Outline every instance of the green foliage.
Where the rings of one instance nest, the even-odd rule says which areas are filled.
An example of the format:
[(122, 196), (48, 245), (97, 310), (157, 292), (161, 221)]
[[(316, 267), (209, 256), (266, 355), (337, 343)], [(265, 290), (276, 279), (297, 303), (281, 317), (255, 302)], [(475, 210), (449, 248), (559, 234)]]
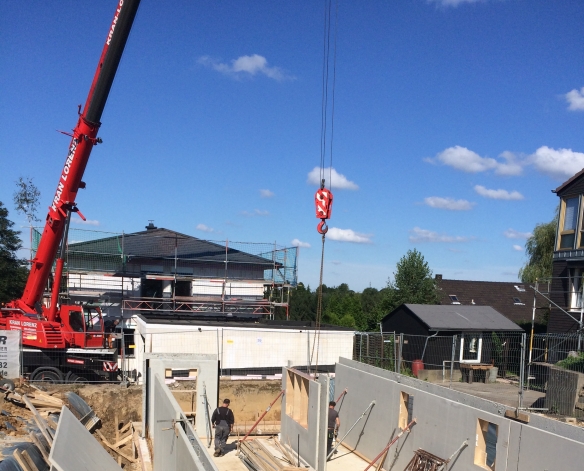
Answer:
[(16, 182), (17, 190), (14, 194), (14, 204), (17, 212), (26, 216), (30, 224), (35, 221), (41, 220), (36, 215), (40, 197), (40, 192), (33, 182), (32, 178), (28, 178), (19, 177), (19, 180)]
[[(387, 287), (381, 290), (374, 288), (366, 288), (361, 294), (352, 290), (344, 283), (336, 287), (322, 286), (322, 323), (348, 327), (364, 332), (379, 331), (379, 323), (386, 314), (402, 303), (437, 304), (439, 299), (437, 288), (428, 265), (421, 253), (414, 249), (406, 254), (398, 263), (394, 274), (395, 282), (389, 282)], [(291, 320), (300, 321), (315, 321), (316, 317), (318, 297), (318, 290), (311, 291), (309, 286), (299, 283), (297, 289), (291, 292), (290, 299), (289, 315)], [(278, 319), (285, 319), (285, 310), (278, 310), (276, 314)]]
[(22, 265), (26, 262), (17, 258), (17, 252), (21, 247), (21, 241), (18, 236), (18, 232), (12, 229), (14, 223), (8, 219), (8, 211), (0, 201), (0, 303), (4, 303), (18, 298), (22, 295), (28, 272), (27, 268)]
[(416, 304), (438, 304), (439, 300), (439, 295), (435, 280), (433, 277), (432, 271), (420, 252), (415, 249), (407, 252), (398, 262), (394, 274), (394, 281), (388, 280), (388, 288), (381, 305), (385, 314), (390, 312), (400, 305), (405, 303)]
[(568, 357), (556, 363), (556, 366), (558, 366), (568, 370), (580, 372), (584, 372), (584, 352), (579, 352), (577, 357)]
[(524, 266), (519, 270), (519, 277), (523, 283), (529, 283), (534, 282), (538, 279), (552, 278), (552, 263), (556, 232), (558, 221), (558, 208), (554, 219), (548, 223), (537, 224), (532, 235), (527, 241), (525, 245), (525, 251), (528, 256), (528, 260)]

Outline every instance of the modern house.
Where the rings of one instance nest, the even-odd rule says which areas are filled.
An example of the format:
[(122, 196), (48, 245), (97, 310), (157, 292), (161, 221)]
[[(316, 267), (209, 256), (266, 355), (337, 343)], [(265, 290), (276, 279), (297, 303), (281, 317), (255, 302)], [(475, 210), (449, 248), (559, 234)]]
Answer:
[(457, 336), (454, 357), (455, 363), (484, 364), (503, 361), (510, 348), (515, 348), (523, 329), (490, 306), (402, 304), (382, 319), (383, 332), (396, 332), (396, 334), (405, 334), (402, 349), (402, 358), (407, 362), (422, 360), (425, 369), (441, 369), (452, 361), (453, 335)]
[(583, 224), (584, 192), (584, 169), (552, 191), (560, 198), (559, 217), (554, 247), (552, 277), (549, 290), (549, 298), (553, 303), (548, 324), (548, 333), (574, 333), (579, 331), (583, 326), (582, 279), (584, 271), (584, 228)]
[(443, 279), (442, 275), (437, 274), (435, 278), (437, 286), (440, 291), (440, 304), (456, 306), (460, 305), (469, 306), (490, 306), (513, 322), (529, 330), (533, 317), (535, 317), (535, 323), (540, 325), (545, 323), (546, 316), (549, 311), (549, 302), (541, 295), (535, 292), (528, 284), (513, 282), (472, 281)]

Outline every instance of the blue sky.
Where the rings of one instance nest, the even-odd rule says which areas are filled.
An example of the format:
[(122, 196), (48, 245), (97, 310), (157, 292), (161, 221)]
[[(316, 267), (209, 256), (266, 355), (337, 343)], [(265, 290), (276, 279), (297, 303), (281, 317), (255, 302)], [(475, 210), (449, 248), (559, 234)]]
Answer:
[[(333, 155), (333, 212), (326, 244), (324, 282), (330, 286), (345, 282), (354, 290), (384, 286), (407, 249), (421, 250), (434, 272), (453, 279), (513, 281), (525, 260), (524, 241), (537, 223), (550, 221), (558, 200), (550, 191), (584, 166), (584, 50), (582, 46), (583, 4), (575, 0), (420, 0), (351, 2), (339, 0)], [(204, 238), (300, 245), (299, 279), (316, 287), (320, 261), (320, 237), (316, 230), (313, 171), (320, 163), (324, 1), (227, 1), (215, 0), (163, 2), (143, 0), (103, 116), (100, 134), (104, 143), (94, 149), (84, 177), (88, 189), (79, 192), (77, 203), (89, 222), (74, 227), (110, 231), (138, 232), (153, 218), (156, 225)], [(27, 222), (13, 210), (12, 197), (18, 176), (32, 177), (41, 191), (41, 219), (54, 193), (69, 141), (55, 130), (69, 130), (75, 125), (77, 104), (84, 103), (116, 4), (112, 1), (9, 2), (0, 2), (0, 197), (19, 228)]]

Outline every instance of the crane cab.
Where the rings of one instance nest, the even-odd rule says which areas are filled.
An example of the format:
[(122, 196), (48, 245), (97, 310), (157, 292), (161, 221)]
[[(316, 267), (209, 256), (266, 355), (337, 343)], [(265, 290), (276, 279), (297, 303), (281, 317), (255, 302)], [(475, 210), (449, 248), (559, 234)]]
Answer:
[(94, 305), (62, 305), (60, 309), (61, 322), (63, 326), (63, 335), (70, 347), (83, 348), (104, 348), (105, 344), (104, 324), (102, 314), (100, 308)]

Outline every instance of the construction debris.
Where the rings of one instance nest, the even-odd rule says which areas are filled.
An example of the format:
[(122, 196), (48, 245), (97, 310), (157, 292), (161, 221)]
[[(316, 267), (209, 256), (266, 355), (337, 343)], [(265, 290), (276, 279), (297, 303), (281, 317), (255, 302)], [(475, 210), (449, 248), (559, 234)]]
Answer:
[(404, 471), (439, 471), (447, 461), (428, 452), (421, 449), (419, 449), (414, 452), (414, 456), (407, 466)]
[(269, 449), (263, 444), (267, 441), (251, 440), (241, 441), (239, 446), (240, 458), (244, 463), (248, 469), (256, 471), (282, 471), (306, 469), (295, 467), (295, 463), (290, 452), (276, 439), (274, 442), (275, 445), (281, 453), (277, 453), (275, 449)]

